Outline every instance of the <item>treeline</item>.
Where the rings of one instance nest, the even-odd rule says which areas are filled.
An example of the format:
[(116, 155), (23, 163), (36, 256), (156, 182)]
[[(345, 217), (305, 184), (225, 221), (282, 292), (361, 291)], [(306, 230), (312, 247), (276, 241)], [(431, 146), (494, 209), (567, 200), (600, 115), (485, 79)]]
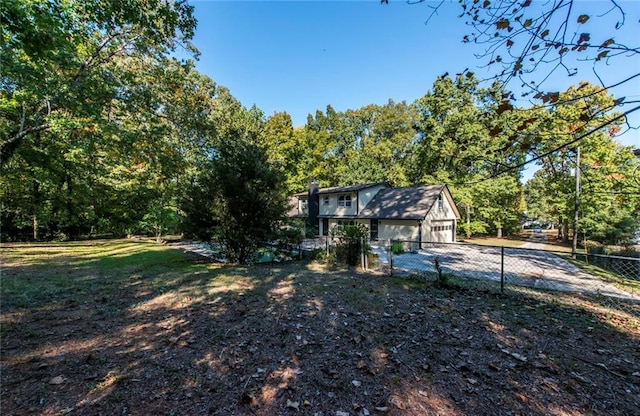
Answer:
[[(529, 108), (513, 107), (511, 94), (496, 84), (482, 88), (472, 72), (438, 78), (426, 94), (411, 103), (391, 101), (339, 112), (330, 107), (309, 116), (305, 125), (295, 128), (287, 112), (265, 116), (257, 107), (246, 108), (224, 88), (194, 69), (191, 59), (176, 60), (176, 52), (198, 55), (190, 40), (196, 27), (191, 7), (181, 2), (159, 2), (141, 8), (138, 1), (65, 3), (33, 1), (2, 3), (3, 20), (0, 93), (1, 209), (2, 240), (74, 238), (92, 235), (108, 235), (184, 233), (224, 241), (232, 258), (242, 262), (258, 239), (267, 239), (286, 209), (286, 195), (304, 190), (310, 177), (324, 186), (386, 181), (395, 186), (447, 182), (463, 216), (459, 229), (465, 236), (516, 232), (524, 216), (564, 223), (573, 216), (575, 146), (581, 145), (584, 188), (581, 203), (581, 237), (608, 242), (625, 241), (638, 226), (639, 193), (638, 162), (630, 150), (613, 141), (622, 121), (597, 129), (610, 118), (614, 97), (585, 82)], [(522, 162), (539, 155), (540, 170), (529, 184), (521, 184)], [(571, 147), (561, 146), (591, 129), (597, 130)]]

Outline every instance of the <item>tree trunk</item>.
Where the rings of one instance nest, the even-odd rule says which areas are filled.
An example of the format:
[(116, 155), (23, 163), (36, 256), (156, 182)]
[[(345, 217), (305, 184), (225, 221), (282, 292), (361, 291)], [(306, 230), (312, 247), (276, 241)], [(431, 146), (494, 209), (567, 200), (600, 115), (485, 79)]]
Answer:
[(33, 197), (34, 204), (32, 214), (32, 223), (33, 241), (37, 241), (39, 237), (38, 232), (38, 220), (37, 211), (40, 206), (40, 200), (39, 183), (34, 180), (33, 183), (33, 193), (34, 199)]
[(66, 205), (68, 216), (66, 227), (63, 227), (65, 230), (68, 238), (73, 239), (79, 232), (78, 221), (75, 216), (75, 207), (73, 197), (73, 180), (71, 175), (65, 165), (66, 172), (65, 177), (65, 181), (67, 186)]
[(502, 238), (503, 236), (502, 226), (499, 226), (497, 232), (497, 238)]
[(563, 242), (567, 243), (569, 240), (569, 226), (568, 221), (569, 220), (565, 219), (563, 225)]
[(470, 219), (470, 209), (469, 205), (466, 205), (466, 225), (467, 223), (466, 236), (467, 238), (471, 238)]
[(33, 240), (36, 241), (38, 240), (38, 223), (36, 214), (34, 213), (32, 217), (32, 222), (33, 236)]
[(563, 220), (562, 216), (560, 216), (558, 221), (557, 238), (559, 241), (563, 240)]

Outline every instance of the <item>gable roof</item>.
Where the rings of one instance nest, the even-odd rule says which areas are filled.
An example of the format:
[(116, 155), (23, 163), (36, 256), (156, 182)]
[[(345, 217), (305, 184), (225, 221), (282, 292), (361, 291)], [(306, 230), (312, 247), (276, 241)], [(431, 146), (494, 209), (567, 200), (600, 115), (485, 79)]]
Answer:
[[(373, 183), (354, 185), (338, 187), (319, 188), (318, 193), (319, 194), (344, 193), (360, 191), (369, 188), (377, 186), (389, 186), (388, 182), (376, 182), (378, 183)], [(309, 192), (305, 191), (293, 195), (297, 196), (302, 197), (307, 195)]]
[[(358, 216), (358, 218), (382, 219), (420, 220), (424, 219), (443, 191), (448, 195), (448, 190), (444, 184), (419, 186), (400, 188), (389, 188), (380, 190), (372, 200), (365, 207)], [(459, 217), (457, 209), (453, 208), (457, 215)], [(450, 196), (447, 196), (451, 202)]]

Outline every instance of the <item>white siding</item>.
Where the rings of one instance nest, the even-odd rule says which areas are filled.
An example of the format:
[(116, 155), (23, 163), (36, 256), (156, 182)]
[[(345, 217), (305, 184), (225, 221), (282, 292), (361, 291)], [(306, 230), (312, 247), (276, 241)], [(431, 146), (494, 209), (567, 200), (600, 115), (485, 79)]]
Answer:
[[(442, 192), (442, 204), (441, 208), (438, 201), (436, 201), (429, 212), (428, 212), (422, 227), (422, 242), (455, 242), (456, 216), (454, 209), (452, 207), (452, 203), (448, 197), (446, 192)], [(452, 229), (446, 230), (436, 231), (437, 227), (448, 227)]]
[[(352, 192), (351, 193), (329, 194), (319, 194), (319, 212), (320, 216), (340, 216), (357, 215), (357, 208), (356, 193)], [(351, 195), (351, 207), (338, 207), (338, 197), (341, 195)], [(325, 196), (329, 196), (329, 204), (327, 205), (324, 204), (324, 200)]]
[(435, 202), (431, 209), (427, 214), (426, 219), (427, 221), (432, 220), (443, 220), (448, 219), (455, 220), (456, 216), (451, 204), (445, 192), (441, 193), (442, 197), (442, 206), (440, 209), (438, 200)]
[(379, 223), (379, 232), (378, 230), (379, 239), (386, 239), (409, 240), (417, 241), (419, 236), (419, 231), (418, 222), (415, 220), (380, 220)]
[(298, 212), (302, 214), (308, 214), (308, 206), (307, 202), (308, 198), (306, 197), (300, 197), (298, 200)]

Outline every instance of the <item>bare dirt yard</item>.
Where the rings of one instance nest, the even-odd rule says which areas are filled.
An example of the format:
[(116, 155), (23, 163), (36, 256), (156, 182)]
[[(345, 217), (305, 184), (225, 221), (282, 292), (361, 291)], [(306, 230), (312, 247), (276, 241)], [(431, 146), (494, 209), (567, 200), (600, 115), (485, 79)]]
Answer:
[(503, 295), (460, 280), (444, 288), (419, 276), (398, 278), (327, 267), (311, 262), (235, 267), (207, 263), (194, 256), (166, 246), (121, 240), (42, 245), (2, 246), (1, 253), (1, 414), (6, 415), (301, 415), (331, 416), (362, 415), (638, 415), (640, 404), (640, 304), (626, 305), (625, 312), (600, 305), (598, 297), (512, 288)]

